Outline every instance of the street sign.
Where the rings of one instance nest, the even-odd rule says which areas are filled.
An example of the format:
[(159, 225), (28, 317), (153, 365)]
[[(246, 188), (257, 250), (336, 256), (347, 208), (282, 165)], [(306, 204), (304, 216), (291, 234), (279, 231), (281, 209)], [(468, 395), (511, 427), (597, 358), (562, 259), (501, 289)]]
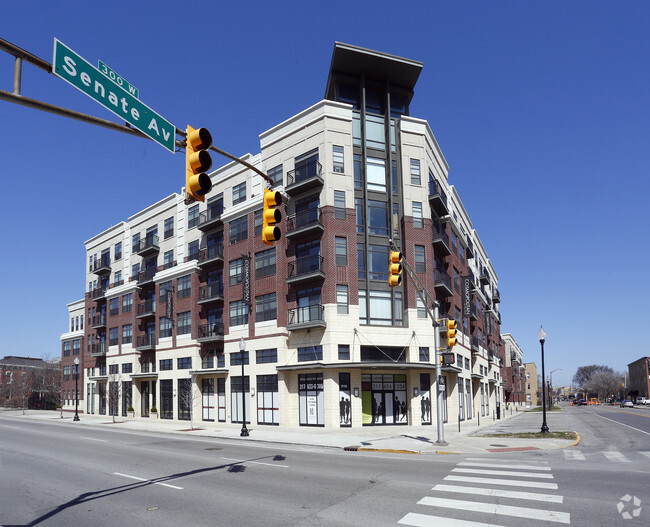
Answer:
[(110, 79), (116, 84), (135, 97), (139, 99), (139, 90), (128, 82), (122, 77), (100, 60), (98, 62), (98, 70), (104, 75)]
[(99, 70), (55, 38), (54, 43), (53, 73), (90, 97), (116, 115), (173, 153), (175, 149), (175, 137), (176, 127), (171, 123), (156, 113), (127, 91), (114, 89), (115, 84), (107, 77), (101, 74)]

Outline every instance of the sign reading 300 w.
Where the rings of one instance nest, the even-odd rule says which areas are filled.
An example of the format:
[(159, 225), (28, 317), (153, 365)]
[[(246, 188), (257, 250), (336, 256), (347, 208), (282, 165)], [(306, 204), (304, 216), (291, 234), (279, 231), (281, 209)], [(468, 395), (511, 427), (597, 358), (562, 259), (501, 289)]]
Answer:
[(53, 73), (83, 92), (122, 119), (173, 153), (175, 149), (175, 126), (152, 110), (129, 93), (121, 89), (116, 89), (116, 85), (88, 62), (55, 38), (54, 44)]

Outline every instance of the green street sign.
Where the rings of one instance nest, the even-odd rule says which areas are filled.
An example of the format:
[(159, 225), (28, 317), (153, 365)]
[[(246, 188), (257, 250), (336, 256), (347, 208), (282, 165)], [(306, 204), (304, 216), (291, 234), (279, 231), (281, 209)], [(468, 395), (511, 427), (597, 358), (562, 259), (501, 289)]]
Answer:
[(55, 38), (54, 43), (53, 73), (90, 97), (116, 115), (173, 153), (175, 149), (175, 137), (176, 127), (171, 123), (156, 113), (138, 99), (123, 89), (117, 90), (114, 83), (107, 77), (101, 74), (99, 70)]
[(122, 77), (104, 63), (103, 61), (99, 60), (98, 63), (98, 70), (104, 75), (126, 91), (135, 97), (139, 99), (139, 90), (128, 82)]

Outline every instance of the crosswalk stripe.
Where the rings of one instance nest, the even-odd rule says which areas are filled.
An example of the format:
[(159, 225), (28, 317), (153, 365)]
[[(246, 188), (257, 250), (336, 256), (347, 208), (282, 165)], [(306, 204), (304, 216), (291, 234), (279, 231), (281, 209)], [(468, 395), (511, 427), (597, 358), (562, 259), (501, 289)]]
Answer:
[(510, 476), (529, 477), (533, 477), (547, 479), (553, 479), (553, 474), (544, 474), (528, 472), (523, 472), (492, 470), (477, 469), (461, 468), (454, 468), (451, 472), (457, 472), (477, 474), (495, 475)]
[[(494, 461), (495, 457), (483, 458), (479, 458), (469, 457), (464, 459), (466, 460), (464, 461), (481, 461), (485, 462)], [(547, 465), (549, 461), (537, 461), (528, 460), (525, 462), (529, 464), (542, 465)]]
[(443, 498), (425, 497), (418, 502), (418, 504), (469, 511), (501, 515), (540, 520), (550, 522), (564, 523), (566, 524), (570, 523), (570, 514), (556, 511), (504, 505)]
[(565, 459), (572, 460), (585, 460), (585, 456), (582, 452), (574, 450), (566, 450), (566, 449), (562, 452), (564, 452)]
[(558, 490), (558, 485), (555, 483), (551, 483), (531, 481), (512, 480), (506, 479), (490, 478), (463, 476), (448, 475), (443, 480), (485, 484), (491, 484), (512, 486), (525, 487), (538, 488), (554, 490)]
[(479, 495), (495, 497), (519, 499), (555, 503), (563, 503), (563, 496), (559, 495), (537, 493), (505, 490), (498, 489), (439, 484), (431, 489), (435, 491), (450, 492)]
[(493, 523), (488, 524), (480, 522), (476, 522), (436, 516), (426, 515), (414, 513), (407, 513), (397, 524), (412, 526), (410, 527), (439, 527), (442, 525), (446, 527), (502, 527)]
[(472, 466), (490, 468), (497, 468), (520, 469), (535, 470), (550, 471), (552, 468), (544, 466), (526, 465), (521, 465), (501, 463), (492, 463), (470, 462), (460, 462), (456, 465), (463, 466)]
[(626, 458), (623, 454), (617, 451), (602, 451), (602, 453), (605, 457), (611, 461), (618, 462), (631, 462), (630, 460)]

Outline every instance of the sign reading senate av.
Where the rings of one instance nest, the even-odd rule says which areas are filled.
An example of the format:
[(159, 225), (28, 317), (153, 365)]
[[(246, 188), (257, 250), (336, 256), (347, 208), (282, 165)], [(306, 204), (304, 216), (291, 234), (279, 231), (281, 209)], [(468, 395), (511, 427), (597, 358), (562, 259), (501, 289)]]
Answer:
[(83, 92), (122, 119), (173, 153), (175, 149), (175, 126), (152, 110), (125, 90), (120, 89), (107, 77), (101, 74), (99, 70), (55, 38), (54, 46), (53, 73)]

